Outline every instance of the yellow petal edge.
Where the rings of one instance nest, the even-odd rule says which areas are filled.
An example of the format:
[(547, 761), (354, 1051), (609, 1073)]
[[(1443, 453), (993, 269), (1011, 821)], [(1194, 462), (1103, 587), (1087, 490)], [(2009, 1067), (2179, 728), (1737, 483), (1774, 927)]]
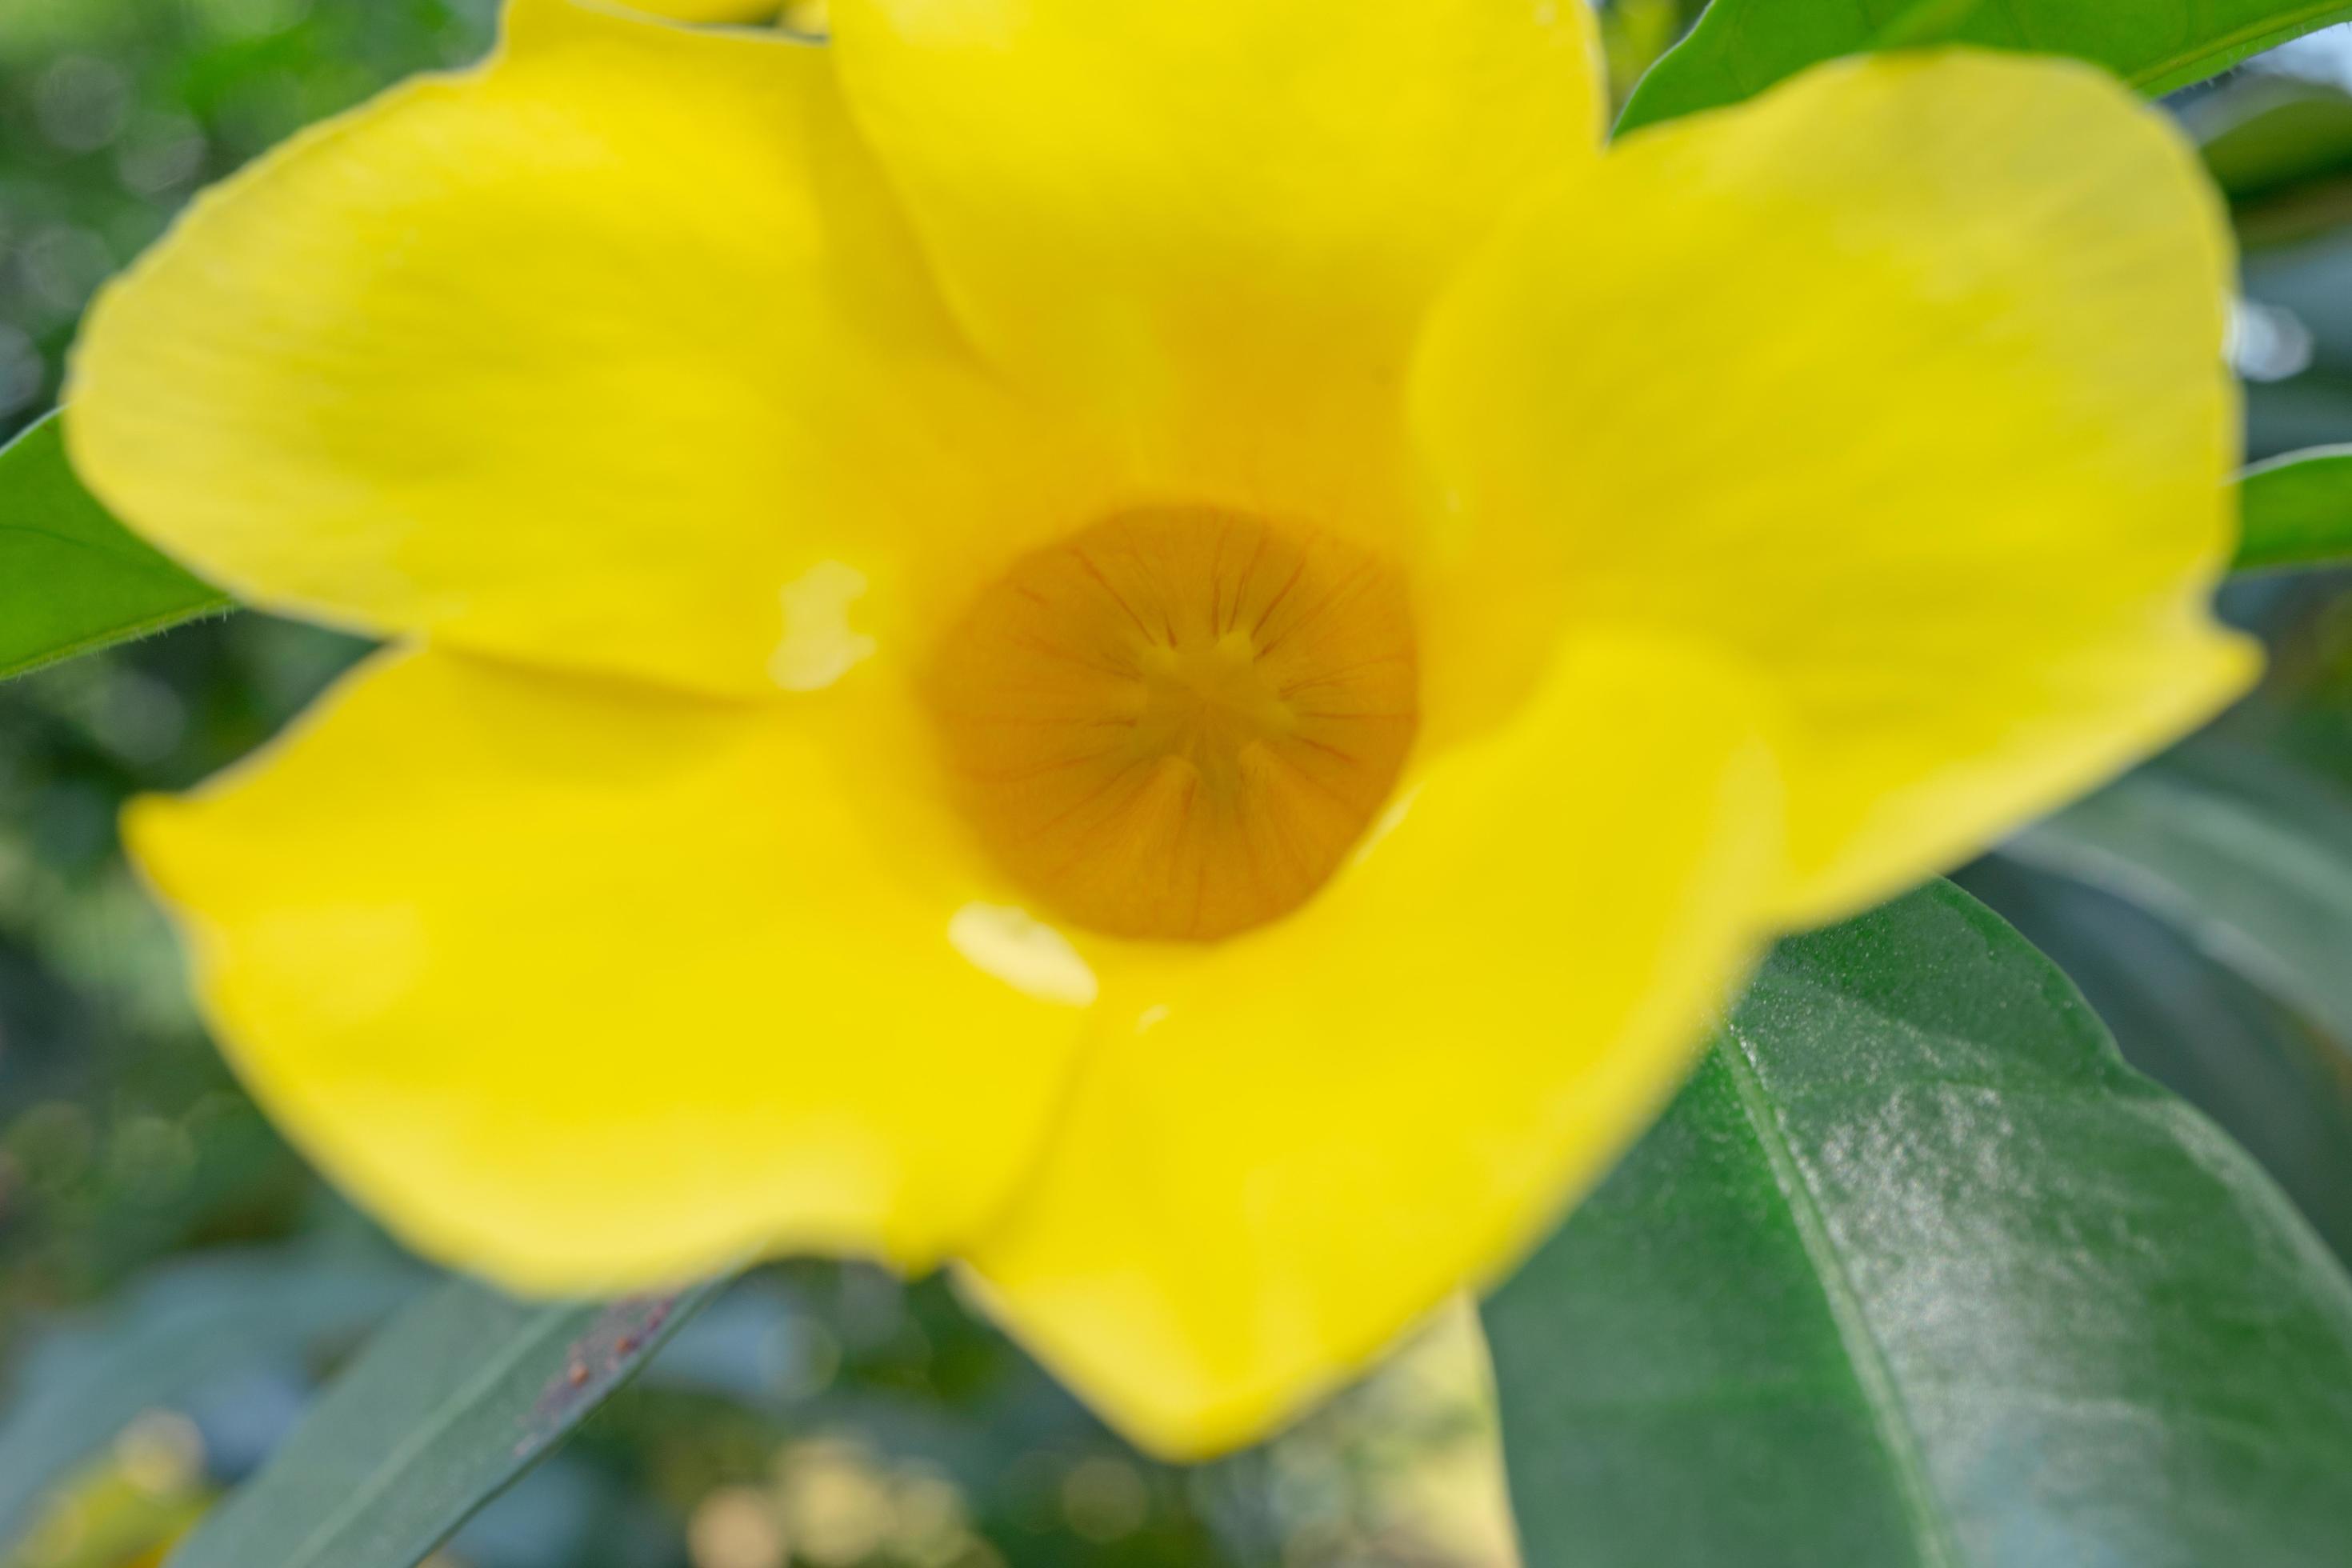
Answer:
[(627, 687), (429, 653), (383, 656), (352, 676), (290, 735), (190, 797), (140, 801), (125, 824), (131, 850), (184, 934), (206, 1016), (246, 1083), (310, 1154), (421, 1249), (531, 1292), (582, 1293), (674, 1283), (761, 1253), (814, 1248), (927, 1268), (995, 1211), (1031, 1164), (1081, 1037), (1079, 1009), (1023, 994), (971, 964), (950, 942), (955, 903), (902, 885), (824, 730), (798, 707), (689, 703)]
[(1839, 919), (1945, 868), (2192, 728), (2248, 686), (2259, 663), (2252, 644), (2216, 626), (2208, 602), (2233, 542), (2238, 403), (2221, 355), (2231, 250), (2219, 201), (2178, 132), (2097, 70), (2066, 62), (1949, 51), (1845, 62), (1810, 72), (1748, 105), (1634, 135), (1492, 247), (1441, 310), (1418, 375), (1419, 426), (1475, 525), (1537, 531), (1515, 548), (1545, 554), (1566, 582), (1566, 616), (1620, 618), (1715, 643), (1757, 669), (1786, 704), (1790, 865), (1774, 904), (1791, 927)]

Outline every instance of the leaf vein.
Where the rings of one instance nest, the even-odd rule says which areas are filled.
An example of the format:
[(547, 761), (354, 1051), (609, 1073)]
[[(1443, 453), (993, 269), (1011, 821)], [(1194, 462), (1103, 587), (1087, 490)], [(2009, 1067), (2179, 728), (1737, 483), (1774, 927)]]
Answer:
[(1718, 1051), (1736, 1095), (1822, 1289), (1825, 1303), (1891, 1466), (1906, 1516), (1911, 1520), (1924, 1568), (1961, 1568), (1962, 1559), (1951, 1524), (1936, 1498), (1910, 1414), (1885, 1352), (1870, 1322), (1866, 1308), (1833, 1242), (1817, 1196), (1799, 1163), (1761, 1083), (1760, 1070), (1736, 1023), (1723, 1031), (1727, 1047)]
[(306, 1538), (289, 1560), (289, 1565), (311, 1563), (384, 1495), (418, 1455), (436, 1442), (448, 1427), (551, 1338), (561, 1338), (572, 1325), (568, 1315), (542, 1321), (535, 1331), (519, 1336), (442, 1402), (431, 1419), (421, 1424), (397, 1446), (342, 1505), (334, 1510)]

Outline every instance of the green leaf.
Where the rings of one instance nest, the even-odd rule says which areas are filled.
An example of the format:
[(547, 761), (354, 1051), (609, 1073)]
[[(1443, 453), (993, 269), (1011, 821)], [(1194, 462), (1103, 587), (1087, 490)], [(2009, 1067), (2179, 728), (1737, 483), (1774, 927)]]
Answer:
[(126, 530), (80, 485), (65, 456), (59, 415), (53, 415), (0, 450), (0, 679), (234, 606), (227, 596), (185, 572)]
[(1632, 96), (1620, 121), (1620, 132), (1741, 100), (1811, 66), (1841, 56), (1906, 46), (1952, 42), (2081, 58), (2105, 66), (2142, 92), (2156, 96), (2211, 77), (2258, 52), (2352, 16), (2347, 0), (2197, 0), (2155, 5), (2123, 0), (1715, 0), (1691, 32), (1650, 71)]
[(369, 1344), (326, 1392), (268, 1467), (213, 1514), (169, 1560), (170, 1568), (413, 1568), (634, 1374), (681, 1323), (721, 1288), (718, 1281), (674, 1296), (640, 1298), (612, 1304), (523, 1304), (463, 1280), (450, 1283), (415, 1306)]
[(2197, 138), (2210, 174), (2234, 204), (2257, 200), (2352, 167), (2352, 94), (2335, 87), (2281, 75), (2249, 75), (2188, 105), (2182, 111), (2183, 125)]
[(38, 1340), (27, 1352), (0, 1430), (0, 1562), (10, 1544), (33, 1527), (51, 1489), (89, 1462), (140, 1413), (173, 1405), (212, 1379), (293, 1352), (316, 1355), (350, 1342), (415, 1291), (422, 1277), (415, 1270), (324, 1263), (299, 1253), (247, 1253), (194, 1259), (158, 1272), (131, 1298), (99, 1318)]
[(1971, 893), (1986, 901), (2074, 981), (2112, 1032), (2126, 1060), (2199, 1107), (2260, 1161), (2340, 1258), (2352, 1262), (2352, 1058), (2343, 1043), (2299, 1010), (2200, 950), (2168, 921), (2106, 889), (1997, 855), (1979, 861), (1957, 879)]
[(2011, 839), (2006, 852), (2025, 863), (2106, 889), (2167, 920), (2208, 954), (2325, 1026), (2340, 1040), (2352, 1041), (2352, 963), (2347, 963), (2347, 933), (2352, 933), (2352, 804), (2305, 775), (2254, 754), (2208, 750), (2184, 752), (2140, 770)]
[(2244, 571), (2322, 564), (2352, 559), (2352, 446), (2316, 448), (2291, 454), (2250, 468), (2241, 485), (2242, 524), (2240, 546), (2231, 569)]
[(1986, 909), (1941, 883), (1845, 925), (1783, 942), (1664, 1122), (1487, 1309), (1512, 1485), (1529, 1561), (1555, 1568), (1631, 1564), (1871, 1565), (1874, 1568), (2210, 1568), (2223, 1563), (2311, 1568), (2341, 1562), (2352, 1515), (2352, 1281), (2250, 1159), (2200, 1115), (2125, 1065), (2087, 1006), (2059, 973)]

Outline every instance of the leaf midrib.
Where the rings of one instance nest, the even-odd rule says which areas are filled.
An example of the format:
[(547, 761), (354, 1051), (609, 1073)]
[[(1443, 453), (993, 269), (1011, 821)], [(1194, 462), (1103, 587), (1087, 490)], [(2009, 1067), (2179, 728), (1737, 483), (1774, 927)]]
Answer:
[(2183, 50), (2166, 59), (2131, 73), (2126, 79), (2135, 89), (2146, 89), (2177, 73), (2284, 33), (2291, 37), (2304, 36), (2332, 21), (2352, 16), (2352, 6), (2342, 0), (2320, 0), (2315, 4), (2242, 26), (2200, 48)]
[(394, 1479), (406, 1470), (419, 1454), (441, 1439), (474, 1405), (539, 1350), (555, 1328), (567, 1324), (577, 1310), (567, 1309), (558, 1316), (544, 1320), (537, 1331), (516, 1338), (505, 1352), (486, 1364), (437, 1407), (430, 1419), (419, 1425), (352, 1495), (299, 1543), (286, 1568), (293, 1568), (320, 1561), (318, 1554), (383, 1498)]
[(1762, 1084), (1760, 1072), (1736, 1023), (1723, 1028), (1726, 1047), (1717, 1052), (1822, 1291), (1824, 1301), (1883, 1449), (1887, 1454), (1905, 1511), (1920, 1549), (1922, 1568), (1962, 1568), (1956, 1533), (1937, 1500), (1908, 1408), (1862, 1299), (1832, 1237), (1818, 1198), (1796, 1158)]

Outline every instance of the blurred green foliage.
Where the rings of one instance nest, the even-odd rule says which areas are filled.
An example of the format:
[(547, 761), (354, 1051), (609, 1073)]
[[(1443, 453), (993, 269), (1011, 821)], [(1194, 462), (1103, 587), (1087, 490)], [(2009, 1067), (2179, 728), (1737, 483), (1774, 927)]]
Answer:
[(66, 346), (90, 291), (144, 248), (185, 198), (304, 125), (352, 105), (399, 76), (477, 55), (490, 37), (490, 0), (13, 0), (0, 10), (0, 436), (54, 402)]

